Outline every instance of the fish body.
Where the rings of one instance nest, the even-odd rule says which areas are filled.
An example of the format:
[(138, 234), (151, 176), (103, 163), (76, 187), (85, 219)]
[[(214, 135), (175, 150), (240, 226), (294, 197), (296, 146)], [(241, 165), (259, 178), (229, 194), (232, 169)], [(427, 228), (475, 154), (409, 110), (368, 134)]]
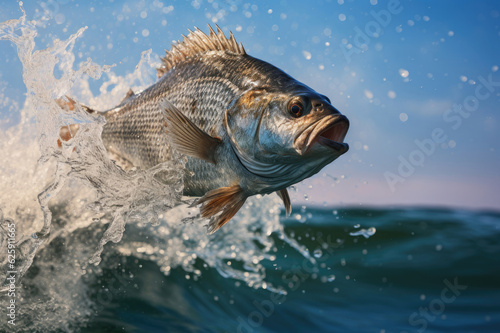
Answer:
[(174, 150), (187, 156), (184, 181), (184, 195), (201, 197), (198, 201), (202, 216), (210, 218), (209, 232), (214, 232), (228, 221), (238, 211), (249, 196), (277, 192), (283, 200), (289, 213), (291, 204), (285, 188), (313, 175), (348, 150), (348, 145), (343, 142), (349, 126), (349, 121), (332, 106), (329, 99), (291, 77), (273, 65), (248, 55), (241, 44), (237, 44), (232, 33), (228, 39), (218, 27), (217, 33), (210, 28), (209, 36), (197, 29), (171, 48), (158, 71), (159, 81), (138, 94), (130, 94), (121, 104), (105, 113), (106, 123), (101, 137), (108, 150), (136, 167), (149, 168), (173, 158)]

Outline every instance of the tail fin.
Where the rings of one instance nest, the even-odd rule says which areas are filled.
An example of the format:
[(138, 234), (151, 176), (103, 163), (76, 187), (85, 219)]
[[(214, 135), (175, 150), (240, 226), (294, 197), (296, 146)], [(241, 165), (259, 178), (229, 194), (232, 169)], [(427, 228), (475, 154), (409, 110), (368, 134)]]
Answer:
[[(64, 126), (60, 128), (59, 137), (57, 144), (59, 148), (62, 148), (62, 141), (68, 141), (73, 138), (76, 134), (79, 128), (79, 124), (69, 124), (71, 125)], [(59, 98), (54, 101), (64, 110), (69, 111), (74, 111), (76, 103), (70, 96), (64, 96), (67, 99)], [(95, 113), (96, 111), (84, 105), (81, 105), (82, 108), (89, 113)]]

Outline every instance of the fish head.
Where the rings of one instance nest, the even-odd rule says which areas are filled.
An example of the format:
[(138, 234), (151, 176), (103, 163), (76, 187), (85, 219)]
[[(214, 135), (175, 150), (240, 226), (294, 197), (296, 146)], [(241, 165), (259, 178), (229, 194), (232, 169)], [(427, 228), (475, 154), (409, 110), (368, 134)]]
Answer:
[(335, 108), (327, 97), (294, 80), (288, 89), (279, 89), (267, 87), (253, 89), (244, 94), (231, 110), (227, 112), (226, 120), (233, 145), (240, 160), (249, 170), (264, 177), (292, 177), (299, 181), (316, 173), (337, 158), (348, 151), (349, 147), (344, 141), (349, 127), (349, 120)]
[(305, 89), (292, 95), (281, 108), (290, 114), (287, 121), (289, 129), (293, 134), (293, 144), (291, 145), (299, 157), (318, 159), (322, 156), (326, 158), (331, 158), (335, 159), (348, 151), (349, 147), (344, 141), (349, 128), (349, 120), (334, 107), (333, 107), (329, 98), (309, 89)]

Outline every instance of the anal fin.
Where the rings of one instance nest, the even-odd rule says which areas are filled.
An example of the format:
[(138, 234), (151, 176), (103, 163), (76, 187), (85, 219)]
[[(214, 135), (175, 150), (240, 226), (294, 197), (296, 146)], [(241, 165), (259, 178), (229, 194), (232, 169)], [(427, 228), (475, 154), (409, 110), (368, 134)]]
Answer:
[(243, 205), (246, 200), (247, 196), (239, 185), (235, 185), (233, 186), (220, 188), (208, 192), (193, 204), (197, 205), (201, 204), (200, 211), (202, 217), (211, 219), (208, 225), (208, 233), (212, 234), (229, 221), (239, 210)]
[(276, 192), (283, 202), (285, 207), (286, 215), (287, 217), (290, 216), (291, 212), (292, 211), (290, 198), (288, 192), (286, 188), (284, 188)]
[(167, 100), (162, 100), (162, 106), (164, 107), (167, 117), (166, 128), (167, 126), (167, 134), (170, 138), (178, 151), (183, 154), (202, 159), (215, 164), (216, 162), (214, 157), (217, 146), (222, 142), (221, 139), (212, 137), (197, 126), (177, 108)]

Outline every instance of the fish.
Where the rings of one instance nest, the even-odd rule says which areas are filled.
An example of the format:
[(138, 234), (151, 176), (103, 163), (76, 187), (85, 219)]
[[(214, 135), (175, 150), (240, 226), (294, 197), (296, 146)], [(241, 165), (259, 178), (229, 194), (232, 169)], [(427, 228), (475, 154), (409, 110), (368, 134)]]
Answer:
[[(291, 214), (291, 203), (287, 188), (313, 175), (348, 151), (349, 147), (344, 141), (349, 128), (349, 120), (334, 107), (328, 97), (317, 92), (269, 63), (250, 56), (241, 43), (237, 42), (231, 31), (228, 38), (218, 26), (215, 31), (210, 25), (208, 34), (197, 28), (172, 45), (157, 69), (158, 81), (139, 93), (129, 91), (122, 102), (114, 108), (102, 112), (106, 121), (102, 133), (102, 140), (109, 153), (130, 166), (147, 169), (175, 158), (175, 153), (185, 155), (184, 196), (198, 197), (193, 206), (199, 206), (201, 217), (208, 219), (208, 233), (214, 233), (231, 219), (251, 196), (275, 193), (283, 200), (287, 216)], [(75, 129), (69, 128), (60, 136), (65, 141), (74, 134)], [(88, 107), (87, 112), (96, 112)]]

